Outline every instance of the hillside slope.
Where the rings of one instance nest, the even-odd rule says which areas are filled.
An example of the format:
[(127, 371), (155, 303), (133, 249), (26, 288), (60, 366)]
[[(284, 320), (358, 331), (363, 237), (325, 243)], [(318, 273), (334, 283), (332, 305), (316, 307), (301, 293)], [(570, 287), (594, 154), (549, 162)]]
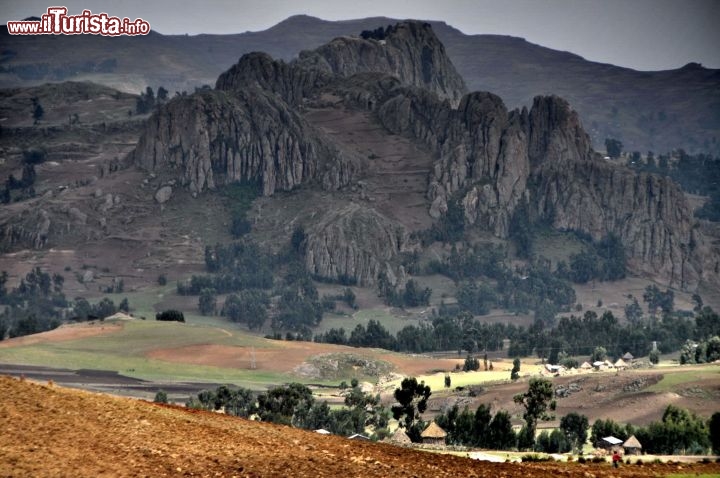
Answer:
[[(618, 473), (607, 465), (503, 464), (481, 462), (455, 456), (433, 454), (382, 444), (354, 441), (334, 436), (324, 436), (287, 427), (249, 421), (227, 416), (156, 405), (147, 402), (76, 391), (0, 377), (0, 384), (5, 396), (0, 405), (0, 420), (3, 424), (3, 432), (0, 436), (0, 475), (45, 477), (68, 476), (82, 477), (191, 476), (261, 476), (332, 477), (336, 476), (381, 477), (447, 477), (454, 476), (475, 477), (520, 476), (553, 477), (561, 474), (571, 476), (630, 476), (637, 477), (665, 475), (678, 468), (670, 465), (645, 465), (641, 467), (624, 467)], [(720, 471), (719, 464), (683, 465), (686, 473)]]

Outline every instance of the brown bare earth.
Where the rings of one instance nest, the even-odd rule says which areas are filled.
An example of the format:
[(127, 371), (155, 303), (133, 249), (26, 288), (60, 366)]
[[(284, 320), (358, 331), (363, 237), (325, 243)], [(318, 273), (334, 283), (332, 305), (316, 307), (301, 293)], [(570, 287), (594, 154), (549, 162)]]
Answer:
[(243, 477), (281, 476), (310, 477), (360, 476), (365, 477), (448, 477), (452, 476), (475, 477), (552, 477), (561, 476), (608, 477), (612, 476), (633, 477), (665, 476), (671, 473), (720, 473), (720, 464), (659, 464), (627, 465), (615, 471), (607, 464), (545, 464), (489, 463), (451, 455), (442, 455), (377, 443), (353, 441), (335, 436), (326, 436), (282, 426), (254, 422), (214, 413), (189, 411), (182, 408), (157, 405), (142, 401), (30, 383), (0, 376), (0, 384), (4, 397), (0, 405), (0, 422), (4, 425), (0, 438), (0, 477), (162, 477), (166, 476)]

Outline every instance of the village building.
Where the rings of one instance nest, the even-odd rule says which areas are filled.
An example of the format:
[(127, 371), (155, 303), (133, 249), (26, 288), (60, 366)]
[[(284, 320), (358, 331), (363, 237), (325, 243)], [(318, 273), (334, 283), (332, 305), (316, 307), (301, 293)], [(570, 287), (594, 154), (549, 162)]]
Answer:
[(600, 439), (600, 440), (596, 445), (597, 448), (601, 448), (607, 450), (611, 452), (618, 451), (622, 451), (623, 440), (622, 440), (612, 436), (607, 436), (609, 437), (604, 437)]
[(626, 352), (622, 357), (622, 358), (626, 363), (630, 363), (634, 360), (634, 356), (629, 352)]
[(406, 433), (403, 428), (398, 428), (393, 434), (383, 441), (397, 445), (406, 446), (411, 444), (411, 440)]
[(632, 434), (623, 444), (623, 448), (626, 455), (640, 455), (642, 452), (642, 446), (636, 437)]
[(422, 442), (424, 444), (440, 445), (444, 445), (447, 434), (437, 423), (433, 421), (421, 434)]

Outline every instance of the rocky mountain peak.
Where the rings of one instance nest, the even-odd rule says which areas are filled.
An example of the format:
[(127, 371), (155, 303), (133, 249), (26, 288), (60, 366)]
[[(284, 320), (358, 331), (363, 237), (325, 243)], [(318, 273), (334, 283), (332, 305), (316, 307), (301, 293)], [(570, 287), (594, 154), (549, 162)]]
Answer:
[(534, 99), (532, 108), (529, 115), (529, 156), (533, 165), (544, 159), (558, 160), (569, 159), (590, 159), (592, 149), (590, 137), (583, 128), (578, 114), (572, 109), (567, 101), (559, 97), (553, 96), (539, 96)]
[(337, 38), (313, 51), (304, 51), (300, 53), (300, 64), (345, 77), (364, 72), (381, 72), (397, 77), (403, 84), (421, 87), (435, 93), (441, 98), (448, 100), (455, 107), (467, 90), (465, 83), (448, 57), (444, 47), (435, 34), (429, 23), (414, 21), (406, 21), (372, 31), (365, 31), (361, 37), (346, 36)]

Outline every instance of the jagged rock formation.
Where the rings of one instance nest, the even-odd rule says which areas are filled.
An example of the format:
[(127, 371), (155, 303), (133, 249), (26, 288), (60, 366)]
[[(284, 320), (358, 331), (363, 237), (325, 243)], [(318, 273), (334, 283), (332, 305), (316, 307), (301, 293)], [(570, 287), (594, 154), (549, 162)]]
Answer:
[[(302, 118), (303, 108), (324, 102), (328, 96), (341, 99), (347, 107), (365, 108), (387, 130), (425, 144), (437, 158), (429, 175), (427, 195), (429, 213), (436, 219), (446, 212), (449, 199), (456, 198), (464, 205), (466, 223), (492, 231), (497, 237), (508, 238), (512, 218), (519, 204), (526, 203), (532, 220), (545, 220), (557, 228), (585, 232), (598, 240), (609, 233), (617, 234), (625, 245), (631, 269), (674, 286), (693, 287), (702, 275), (702, 261), (698, 254), (701, 234), (693, 228), (692, 215), (680, 190), (672, 182), (650, 175), (635, 175), (632, 171), (607, 163), (592, 152), (590, 139), (567, 102), (554, 96), (536, 98), (531, 109), (509, 111), (497, 95), (479, 92), (463, 95), (465, 87), (428, 24), (407, 21), (385, 31), (382, 39), (339, 38), (287, 65), (261, 53), (248, 54), (217, 80), (216, 90), (174, 99), (153, 116), (132, 157), (144, 169), (180, 175), (181, 183), (198, 192), (234, 181), (259, 181), (264, 195), (314, 182), (333, 192), (361, 176), (362, 159), (340, 149)], [(313, 274), (330, 279), (350, 278), (363, 285), (372, 284), (381, 270), (385, 270), (407, 242), (402, 228), (367, 205), (328, 211), (308, 233), (306, 266)]]
[(667, 178), (645, 173), (638, 174), (628, 169), (608, 164), (602, 161), (585, 161), (568, 158), (546, 161), (535, 173), (536, 186), (533, 203), (540, 218), (546, 219), (557, 229), (583, 231), (598, 240), (610, 233), (616, 234), (623, 242), (632, 270), (662, 279), (673, 287), (684, 288), (697, 285), (700, 278), (698, 257), (694, 257), (693, 250), (700, 239), (692, 226), (692, 214), (679, 187)]
[(385, 31), (383, 39), (364, 39), (356, 37), (343, 37), (337, 38), (313, 51), (304, 51), (300, 53), (300, 65), (346, 77), (363, 72), (379, 72), (397, 77), (403, 84), (420, 87), (435, 93), (441, 98), (448, 99), (452, 105), (456, 106), (467, 89), (463, 80), (448, 57), (444, 47), (437, 37), (428, 23), (406, 21), (390, 27)]
[(502, 237), (508, 237), (510, 220), (519, 201), (527, 201), (533, 218), (547, 220), (557, 229), (583, 231), (598, 240), (610, 233), (616, 234), (624, 243), (631, 269), (676, 287), (695, 287), (701, 277), (703, 259), (696, 248), (702, 243), (701, 233), (693, 228), (692, 214), (679, 187), (668, 179), (648, 174), (637, 174), (625, 168), (610, 164), (593, 154), (589, 137), (582, 128), (578, 116), (563, 99), (553, 96), (536, 98), (531, 110), (508, 112), (499, 98), (488, 93), (473, 93), (464, 97), (457, 110), (447, 108), (429, 96), (406, 90), (379, 104), (376, 113), (379, 119), (391, 132), (412, 136), (436, 150), (437, 158), (428, 189), (431, 215), (438, 216), (446, 211), (448, 198), (458, 194), (465, 209), (466, 223), (479, 225)]
[(132, 155), (134, 162), (141, 167), (151, 171), (179, 170), (181, 183), (195, 193), (237, 181), (258, 181), (262, 186), (263, 195), (271, 195), (277, 190), (290, 190), (305, 182), (317, 179), (325, 189), (334, 190), (346, 185), (361, 165), (324, 141), (319, 133), (311, 128), (298, 113), (273, 94), (256, 88), (246, 88), (228, 92), (214, 90), (175, 99), (171, 101), (150, 118), (146, 130)]
[(267, 91), (271, 91), (280, 95), (287, 103), (295, 105), (300, 104), (303, 99), (311, 95), (332, 81), (332, 75), (316, 68), (303, 68), (297, 65), (274, 60), (267, 53), (255, 52), (243, 55), (238, 62), (227, 71), (220, 75), (216, 83), (216, 89), (230, 91), (254, 86)]
[(307, 231), (306, 247), (305, 252), (307, 269), (313, 274), (331, 280), (349, 279), (363, 286), (373, 285), (381, 271), (392, 269), (388, 263), (409, 246), (407, 233), (403, 227), (372, 209), (355, 204), (351, 204), (339, 210), (327, 211), (317, 224)]

